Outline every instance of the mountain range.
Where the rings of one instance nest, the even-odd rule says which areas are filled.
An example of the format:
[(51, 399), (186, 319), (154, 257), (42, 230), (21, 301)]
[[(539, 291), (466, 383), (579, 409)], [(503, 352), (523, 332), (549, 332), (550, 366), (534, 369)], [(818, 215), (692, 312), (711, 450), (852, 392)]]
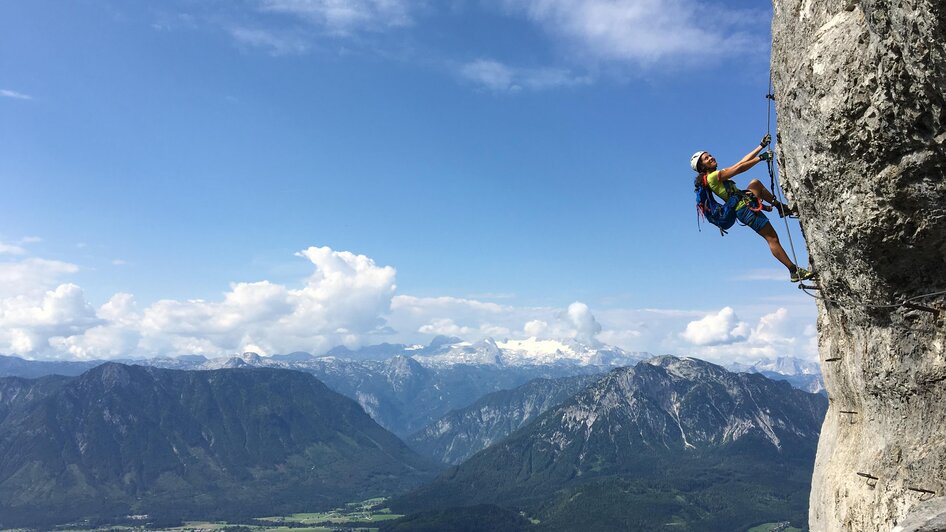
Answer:
[[(650, 353), (634, 353), (598, 343), (583, 343), (573, 339), (555, 340), (495, 340), (488, 338), (479, 342), (467, 342), (455, 337), (437, 336), (428, 345), (382, 344), (352, 349), (339, 346), (318, 357), (301, 352), (263, 357), (254, 353), (210, 359), (200, 355), (188, 355), (171, 358), (123, 359), (116, 362), (182, 370), (201, 370), (242, 367), (268, 367), (300, 370), (313, 374), (334, 390), (355, 400), (381, 425), (402, 437), (408, 437), (453, 410), (466, 407), (486, 394), (516, 387), (536, 378), (554, 378), (601, 373), (615, 367), (634, 364), (651, 357)], [(823, 390), (817, 365), (789, 358), (780, 358), (773, 363), (765, 360), (753, 365), (731, 365), (733, 371), (759, 372), (771, 378), (787, 380), (798, 388), (815, 392)], [(34, 377), (53, 374), (75, 376), (105, 361), (30, 361), (15, 357), (0, 355), (0, 376)]]
[(0, 378), (0, 528), (47, 525), (84, 518), (147, 514), (153, 519), (248, 517), (331, 507), (351, 500), (401, 492), (429, 478), (434, 467), (370, 418), (354, 401), (333, 391), (309, 374), (271, 368), (184, 371), (106, 363), (75, 377), (13, 378)]
[(752, 364), (733, 363), (725, 367), (731, 371), (735, 372), (758, 373), (774, 380), (784, 380), (799, 389), (814, 393), (825, 393), (823, 378), (821, 374), (820, 366), (814, 362), (802, 360), (792, 357), (780, 357), (773, 359), (763, 358)]
[[(360, 498), (392, 494), (394, 510), (413, 514), (396, 529), (461, 522), (475, 516), (503, 527), (566, 530), (574, 528), (651, 530), (670, 524), (677, 530), (741, 529), (766, 521), (804, 521), (811, 467), (826, 400), (753, 372), (735, 374), (708, 362), (665, 356), (614, 369), (582, 363), (528, 365), (425, 361), (439, 352), (470, 361), (471, 347), (446, 339), (412, 358), (398, 353), (382, 361), (295, 353), (264, 358), (253, 353), (217, 360), (194, 357), (151, 360), (151, 364), (203, 369), (199, 371), (104, 363), (74, 377), (0, 378), (0, 526), (43, 525), (90, 517), (112, 522), (118, 516), (147, 513), (154, 523), (188, 516), (226, 519), (322, 508)], [(416, 428), (407, 439), (414, 452), (371, 418)], [(435, 474), (434, 460), (455, 465), (425, 485)], [(486, 342), (472, 351), (487, 352), (501, 342)]]
[(563, 402), (591, 383), (601, 378), (600, 374), (551, 379), (536, 379), (513, 389), (490, 393), (467, 407), (454, 410), (421, 430), (409, 436), (405, 441), (414, 449), (421, 454), (451, 465), (459, 464), (477, 452), (499, 441), (528, 423), (549, 409)]
[(400, 512), (428, 512), (475, 505), (495, 505), (525, 513), (540, 522), (537, 528), (552, 530), (596, 530), (655, 530), (670, 526), (675, 530), (738, 530), (769, 521), (805, 522), (814, 456), (827, 400), (757, 374), (728, 372), (723, 368), (700, 360), (658, 357), (631, 367), (615, 369), (504, 439), (440, 474), (434, 481), (392, 502), (392, 508)]

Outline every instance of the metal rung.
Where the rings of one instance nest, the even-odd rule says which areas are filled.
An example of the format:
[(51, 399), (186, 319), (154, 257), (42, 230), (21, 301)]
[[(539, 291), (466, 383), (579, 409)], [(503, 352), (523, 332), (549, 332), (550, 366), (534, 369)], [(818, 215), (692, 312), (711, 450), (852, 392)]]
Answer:
[(910, 487), (906, 487), (906, 489), (912, 491), (917, 492), (923, 494), (935, 495), (936, 493), (935, 491), (919, 488)]
[(857, 412), (855, 411), (850, 411), (840, 410), (839, 412), (843, 414), (857, 414)]
[(906, 302), (901, 305), (910, 309), (932, 313), (937, 319), (940, 313), (940, 309), (919, 305), (910, 302)]
[(802, 283), (799, 283), (798, 288), (802, 290), (821, 290), (819, 289), (821, 288), (816, 285), (806, 285)]
[(824, 360), (824, 362), (831, 362), (838, 361), (842, 359), (841, 357), (832, 357), (834, 358), (829, 358)]

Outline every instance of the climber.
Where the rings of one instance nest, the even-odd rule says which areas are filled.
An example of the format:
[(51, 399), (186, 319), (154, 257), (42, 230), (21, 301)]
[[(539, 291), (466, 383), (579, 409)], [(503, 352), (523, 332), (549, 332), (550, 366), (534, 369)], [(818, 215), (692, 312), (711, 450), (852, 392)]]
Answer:
[[(749, 226), (765, 239), (774, 257), (790, 271), (790, 281), (795, 282), (815, 278), (814, 273), (794, 264), (786, 254), (772, 225), (762, 211), (771, 211), (773, 206), (782, 217), (797, 214), (794, 209), (778, 201), (770, 191), (757, 179), (753, 179), (748, 185), (748, 193), (740, 190), (731, 182), (733, 177), (746, 171), (761, 161), (769, 160), (772, 156), (771, 152), (763, 150), (770, 144), (771, 138), (767, 133), (755, 148), (733, 166), (719, 170), (716, 159), (707, 151), (697, 151), (691, 158), (691, 168), (698, 173), (695, 182), (695, 189), (706, 187), (726, 203), (734, 193), (741, 198), (735, 206), (735, 218), (745, 225)], [(756, 208), (749, 207), (753, 202), (758, 203)], [(767, 201), (770, 205), (763, 205), (759, 200)]]

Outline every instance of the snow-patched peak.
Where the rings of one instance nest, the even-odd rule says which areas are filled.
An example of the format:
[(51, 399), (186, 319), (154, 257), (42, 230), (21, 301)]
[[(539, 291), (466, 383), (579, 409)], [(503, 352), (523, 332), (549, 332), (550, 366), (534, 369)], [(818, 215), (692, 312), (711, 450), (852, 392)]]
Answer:
[(506, 365), (504, 354), (492, 337), (474, 343), (461, 341), (453, 344), (442, 344), (434, 346), (423, 354), (412, 354), (412, 358), (425, 365), (454, 365), (458, 364), (475, 365), (496, 365), (501, 366)]
[(731, 371), (750, 373), (770, 373), (788, 376), (817, 375), (821, 374), (820, 367), (818, 363), (793, 357), (778, 357), (775, 359), (763, 358), (751, 364), (732, 363), (726, 367)]
[(526, 362), (534, 364), (575, 363), (582, 365), (626, 365), (635, 363), (649, 356), (645, 353), (628, 353), (619, 348), (598, 343), (590, 344), (581, 342), (575, 339), (555, 340), (542, 340), (533, 337), (523, 340), (507, 340), (497, 344), (504, 352), (508, 360)]
[(670, 374), (680, 378), (695, 380), (702, 379), (717, 379), (724, 374), (729, 373), (726, 369), (721, 366), (702, 360), (688, 357), (676, 357), (668, 355), (654, 357), (646, 361), (650, 365), (662, 367)]
[(432, 345), (422, 352), (411, 353), (412, 358), (423, 364), (440, 366), (459, 364), (513, 366), (542, 365), (582, 365), (617, 366), (633, 364), (649, 357), (648, 353), (638, 353), (626, 352), (620, 348), (598, 344), (586, 344), (574, 339), (556, 340), (541, 340), (534, 337), (522, 340), (511, 340), (507, 339), (497, 342), (491, 337), (475, 343), (460, 341), (449, 344), (442, 340), (436, 346)]
[(815, 375), (820, 374), (820, 368), (817, 363), (792, 357), (779, 357), (772, 361), (768, 359), (763, 359), (756, 363), (753, 367), (757, 372), (768, 371), (785, 375)]

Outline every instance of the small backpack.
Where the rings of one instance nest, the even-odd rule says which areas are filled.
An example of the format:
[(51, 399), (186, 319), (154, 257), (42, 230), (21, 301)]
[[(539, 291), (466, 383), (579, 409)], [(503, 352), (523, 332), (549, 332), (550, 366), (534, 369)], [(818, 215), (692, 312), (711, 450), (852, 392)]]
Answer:
[(700, 218), (703, 218), (719, 228), (721, 235), (725, 236), (728, 229), (736, 222), (736, 207), (743, 196), (731, 181), (723, 181), (723, 185), (729, 193), (729, 199), (721, 205), (708, 186), (707, 179), (704, 173), (697, 181), (695, 188), (698, 227)]

